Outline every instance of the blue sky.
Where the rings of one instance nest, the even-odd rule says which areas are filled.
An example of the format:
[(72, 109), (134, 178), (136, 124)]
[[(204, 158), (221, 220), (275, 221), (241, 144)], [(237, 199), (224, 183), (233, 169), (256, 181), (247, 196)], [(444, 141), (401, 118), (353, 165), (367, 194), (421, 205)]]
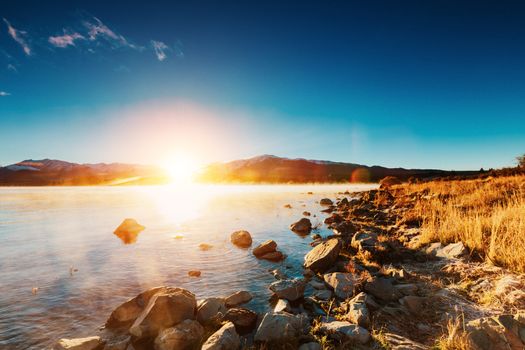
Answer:
[(0, 165), (30, 158), (53, 158), (81, 162), (114, 162), (161, 163), (175, 154), (188, 154), (203, 162), (230, 160), (264, 154), (353, 162), (371, 165), (457, 169), (474, 169), (514, 165), (514, 157), (525, 150), (525, 4), (515, 1), (335, 1), (328, 2), (182, 1), (45, 1), (1, 1), (0, 10)]

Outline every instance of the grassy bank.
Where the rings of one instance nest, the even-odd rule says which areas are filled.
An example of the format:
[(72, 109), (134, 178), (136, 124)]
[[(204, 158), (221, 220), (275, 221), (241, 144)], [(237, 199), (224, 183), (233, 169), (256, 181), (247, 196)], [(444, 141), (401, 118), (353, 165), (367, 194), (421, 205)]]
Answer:
[(461, 241), (475, 254), (496, 264), (518, 272), (525, 272), (525, 175), (471, 180), (453, 181), (437, 181), (419, 184), (410, 184), (399, 186), (398, 191), (405, 192), (407, 198), (416, 199), (413, 208), (405, 214), (405, 220), (420, 221), (422, 230), (422, 243), (437, 241), (444, 243)]

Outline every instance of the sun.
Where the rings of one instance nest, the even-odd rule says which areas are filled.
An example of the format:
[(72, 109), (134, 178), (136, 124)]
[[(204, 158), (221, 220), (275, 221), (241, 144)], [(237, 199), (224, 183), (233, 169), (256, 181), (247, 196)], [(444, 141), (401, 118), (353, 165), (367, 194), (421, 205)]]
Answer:
[(197, 161), (193, 158), (187, 155), (177, 155), (164, 162), (163, 167), (170, 179), (171, 183), (176, 184), (185, 184), (193, 182), (196, 174), (200, 167)]

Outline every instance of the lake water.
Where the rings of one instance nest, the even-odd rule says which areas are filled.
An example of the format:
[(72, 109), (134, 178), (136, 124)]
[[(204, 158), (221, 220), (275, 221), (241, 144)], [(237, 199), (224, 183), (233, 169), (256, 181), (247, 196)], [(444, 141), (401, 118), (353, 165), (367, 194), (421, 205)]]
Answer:
[[(269, 292), (267, 286), (275, 280), (268, 269), (279, 268), (291, 277), (300, 275), (304, 254), (310, 250), (311, 238), (298, 236), (288, 229), (291, 223), (301, 218), (303, 210), (312, 212), (312, 224), (321, 223), (326, 216), (317, 202), (324, 197), (335, 199), (338, 192), (371, 189), (373, 185), (252, 185), (240, 186), (191, 185), (182, 187), (166, 186), (122, 187), (76, 187), (0, 188), (0, 349), (47, 349), (59, 338), (92, 335), (105, 321), (112, 309), (129, 298), (150, 287), (161, 285), (177, 286), (189, 289), (199, 297), (224, 296), (239, 290), (249, 290), (255, 298), (246, 306), (260, 312), (268, 309)], [(230, 233), (240, 229), (248, 230), (252, 234), (254, 245), (271, 238), (288, 257), (282, 264), (255, 259), (249, 250), (237, 248), (230, 243)], [(112, 232), (127, 217), (133, 218), (146, 227), (135, 244), (124, 245)], [(188, 270), (202, 270), (201, 278), (188, 277)], [(214, 248), (201, 252), (199, 243), (210, 243)], [(322, 224), (318, 231), (322, 236), (330, 233)], [(292, 209), (283, 208), (285, 204), (292, 204)], [(39, 288), (35, 295), (32, 288)]]

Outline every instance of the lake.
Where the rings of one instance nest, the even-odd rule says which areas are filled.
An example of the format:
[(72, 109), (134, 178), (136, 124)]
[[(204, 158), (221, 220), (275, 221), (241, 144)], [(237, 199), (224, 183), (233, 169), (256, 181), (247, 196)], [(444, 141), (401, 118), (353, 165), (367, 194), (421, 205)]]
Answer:
[[(269, 271), (277, 267), (291, 277), (300, 275), (304, 255), (311, 249), (311, 236), (302, 237), (290, 231), (288, 226), (302, 217), (303, 211), (310, 211), (313, 225), (321, 223), (325, 217), (318, 202), (323, 197), (335, 198), (339, 192), (368, 190), (376, 185), (206, 185), (126, 187), (68, 187), (0, 188), (0, 349), (47, 349), (60, 337), (76, 337), (92, 335), (106, 320), (113, 308), (147, 288), (160, 285), (178, 286), (189, 289), (199, 297), (226, 296), (239, 290), (249, 290), (255, 298), (246, 307), (259, 311), (268, 310), (270, 293), (267, 287), (275, 279)], [(230, 244), (230, 233), (241, 229), (249, 230), (255, 245), (268, 239), (274, 239), (287, 258), (281, 264), (256, 259), (249, 249), (241, 249)], [(125, 244), (112, 232), (126, 218), (133, 218), (146, 227), (134, 244)], [(213, 245), (209, 251), (202, 251), (197, 247), (201, 242)], [(200, 270), (203, 274), (198, 278), (188, 276), (188, 270)], [(324, 224), (316, 232), (322, 235), (331, 234)], [(283, 208), (290, 203), (291, 209)]]

